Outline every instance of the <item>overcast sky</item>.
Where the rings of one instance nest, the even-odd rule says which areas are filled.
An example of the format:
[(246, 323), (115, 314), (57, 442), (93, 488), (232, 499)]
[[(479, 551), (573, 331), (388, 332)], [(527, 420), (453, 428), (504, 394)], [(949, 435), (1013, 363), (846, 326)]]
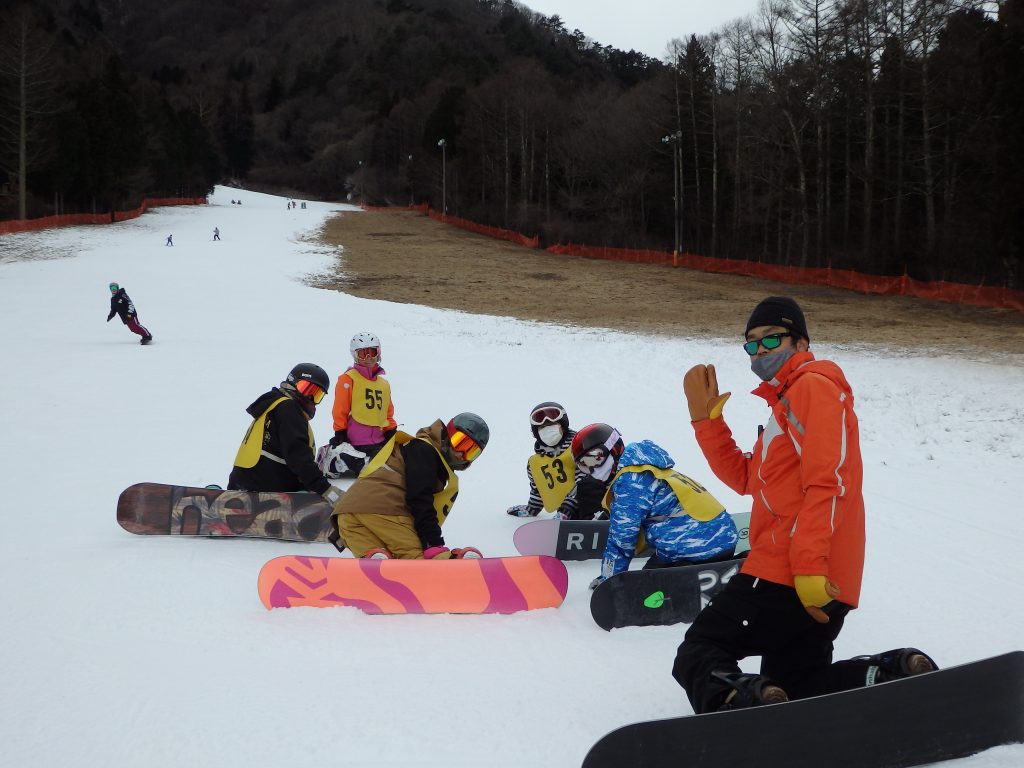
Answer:
[(588, 37), (604, 45), (610, 45), (625, 51), (633, 49), (657, 59), (664, 58), (668, 41), (673, 38), (687, 39), (691, 34), (708, 34), (734, 18), (753, 14), (758, 6), (758, 0), (631, 0), (520, 0), (522, 4), (546, 16), (559, 15), (568, 31), (578, 29)]

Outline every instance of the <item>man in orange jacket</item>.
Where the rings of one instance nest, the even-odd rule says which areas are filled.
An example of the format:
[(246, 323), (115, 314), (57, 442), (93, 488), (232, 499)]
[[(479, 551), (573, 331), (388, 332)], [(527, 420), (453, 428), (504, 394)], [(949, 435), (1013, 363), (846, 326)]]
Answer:
[[(833, 645), (848, 612), (859, 604), (864, 557), (864, 507), (858, 425), (852, 390), (838, 364), (814, 358), (802, 309), (789, 297), (768, 297), (755, 308), (747, 323), (743, 348), (762, 383), (752, 392), (769, 404), (772, 413), (750, 453), (741, 452), (721, 414), (730, 393), (719, 394), (714, 366), (697, 365), (684, 376), (684, 389), (697, 440), (715, 475), (738, 494), (753, 496), (749, 536), (751, 549), (741, 571), (694, 621), (678, 650), (672, 674), (685, 690), (696, 713), (768, 704), (869, 685), (936, 669), (935, 661), (914, 647), (832, 663)], [(755, 654), (762, 657), (761, 674), (743, 674), (736, 661)]]

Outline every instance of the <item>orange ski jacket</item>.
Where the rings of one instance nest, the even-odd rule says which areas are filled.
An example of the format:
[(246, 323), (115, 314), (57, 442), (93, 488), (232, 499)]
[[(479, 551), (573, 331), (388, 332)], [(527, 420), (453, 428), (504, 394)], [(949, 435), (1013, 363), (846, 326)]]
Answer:
[(865, 533), (862, 487), (863, 467), (860, 451), (858, 421), (853, 409), (853, 393), (841, 369), (831, 361), (817, 361), (810, 352), (795, 353), (772, 381), (763, 383), (752, 393), (765, 399), (771, 408), (771, 418), (762, 429), (751, 453), (741, 452), (723, 418), (693, 422), (697, 440), (714, 474), (737, 493), (754, 497), (749, 531), (751, 551), (742, 568), (743, 573), (793, 587), (795, 575), (825, 575), (840, 588), (838, 600), (855, 608), (859, 602), (864, 559)]

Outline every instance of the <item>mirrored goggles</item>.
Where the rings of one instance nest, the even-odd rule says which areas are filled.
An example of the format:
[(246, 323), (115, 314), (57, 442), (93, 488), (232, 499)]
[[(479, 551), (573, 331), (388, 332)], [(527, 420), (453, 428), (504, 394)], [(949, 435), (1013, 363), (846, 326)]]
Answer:
[(307, 379), (299, 379), (294, 385), (297, 392), (307, 398), (313, 401), (314, 404), (319, 404), (325, 396), (326, 391), (318, 385)]
[(369, 347), (365, 348), (357, 349), (355, 353), (355, 359), (362, 364), (367, 364), (376, 363), (380, 357), (380, 349), (377, 347)]
[(759, 345), (764, 347), (767, 350), (773, 350), (779, 347), (782, 343), (783, 338), (791, 336), (791, 332), (780, 332), (778, 333), (769, 334), (758, 340), (754, 340), (748, 341), (743, 344), (743, 349), (749, 356), (753, 356), (757, 354)]
[(531, 414), (530, 419), (532, 425), (536, 426), (540, 426), (546, 423), (556, 423), (562, 420), (565, 416), (565, 412), (562, 408), (555, 406), (545, 406), (537, 409)]
[(450, 433), (449, 439), (452, 449), (461, 455), (466, 461), (471, 462), (475, 460), (481, 453), (483, 449), (472, 437), (460, 430), (457, 429)]
[(605, 462), (609, 455), (609, 451), (604, 446), (599, 446), (582, 455), (577, 462), (583, 471), (589, 474), (593, 470), (600, 466)]

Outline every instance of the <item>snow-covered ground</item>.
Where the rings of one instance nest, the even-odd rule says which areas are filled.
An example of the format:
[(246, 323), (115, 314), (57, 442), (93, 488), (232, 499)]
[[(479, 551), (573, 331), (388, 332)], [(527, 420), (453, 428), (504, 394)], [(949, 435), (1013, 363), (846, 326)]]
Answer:
[[(0, 236), (0, 420), (4, 502), (0, 509), (0, 579), (5, 586), (0, 633), (0, 766), (273, 766), (323, 763), (352, 766), (577, 766), (594, 740), (622, 724), (691, 712), (669, 671), (685, 626), (602, 631), (590, 620), (588, 586), (598, 562), (569, 563), (570, 592), (562, 608), (505, 616), (367, 616), (352, 608), (265, 611), (256, 594), (256, 575), (265, 560), (286, 553), (330, 555), (328, 545), (132, 536), (114, 521), (118, 493), (137, 481), (223, 486), (249, 418), (243, 409), (298, 362), (316, 362), (335, 377), (349, 364), (348, 338), (361, 329), (379, 334), (400, 421), (409, 431), (465, 409), (482, 414), (492, 427), (492, 443), (462, 480), (459, 501), (444, 531), (451, 546), (477, 546), (489, 555), (511, 555), (515, 521), (503, 509), (526, 498), (525, 462), (533, 445), (526, 418), (531, 405), (550, 398), (566, 404), (574, 426), (607, 420), (631, 439), (653, 438), (732, 510), (750, 507), (712, 476), (694, 442), (681, 389), (681, 374), (695, 362), (715, 362), (722, 385), (735, 393), (725, 412), (734, 432), (751, 445), (767, 409), (746, 392), (756, 384), (734, 334), (751, 307), (722, 319), (724, 340), (657, 338), (526, 322), (368, 300), (306, 286), (303, 278), (335, 267), (340, 254), (308, 239), (330, 215), (364, 215), (346, 206), (317, 203), (287, 211), (285, 199), (219, 187), (207, 207), (163, 208), (118, 225)], [(946, 666), (1023, 647), (1024, 542), (1024, 360), (936, 355), (916, 349), (831, 348), (819, 343), (814, 350), (841, 363), (854, 387), (861, 424), (868, 508), (868, 548), (862, 607), (851, 615), (837, 643), (837, 657), (917, 644)], [(144, 348), (116, 318), (107, 325), (110, 280), (124, 285), (156, 341)], [(969, 768), (1024, 765), (1024, 747), (1012, 745), (954, 763)], [(320, 443), (332, 433), (328, 399), (312, 423)]]

